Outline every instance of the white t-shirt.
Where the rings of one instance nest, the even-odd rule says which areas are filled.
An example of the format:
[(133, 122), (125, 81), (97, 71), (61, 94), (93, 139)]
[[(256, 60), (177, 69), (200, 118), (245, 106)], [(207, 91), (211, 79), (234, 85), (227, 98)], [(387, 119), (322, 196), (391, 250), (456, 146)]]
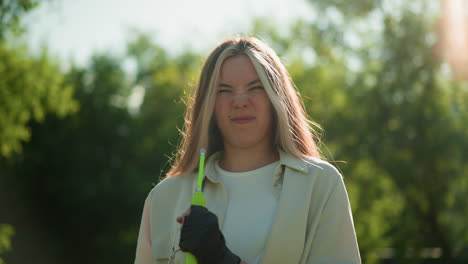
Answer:
[(279, 164), (279, 160), (260, 168), (251, 171), (239, 173), (224, 171), (216, 161), (215, 167), (220, 176), (220, 180), (224, 185), (227, 191), (229, 202), (224, 222), (221, 230), (226, 240), (227, 247), (235, 254), (250, 264), (257, 263), (262, 256), (265, 244), (268, 238), (277, 207), (277, 200), (273, 195), (272, 184), (274, 171)]

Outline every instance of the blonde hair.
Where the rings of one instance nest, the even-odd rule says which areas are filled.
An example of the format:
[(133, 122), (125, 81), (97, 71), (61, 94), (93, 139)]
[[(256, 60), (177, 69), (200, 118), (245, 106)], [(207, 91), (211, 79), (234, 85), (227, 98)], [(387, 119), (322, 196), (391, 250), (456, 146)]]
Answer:
[(273, 106), (273, 130), (275, 134), (273, 138), (276, 147), (300, 159), (308, 159), (313, 157), (323, 159), (316, 144), (315, 140), (319, 140), (316, 131), (310, 126), (304, 106), (299, 94), (296, 90), (289, 74), (277, 55), (268, 45), (253, 37), (237, 37), (223, 41), (213, 50), (204, 63), (194, 94), (187, 102), (184, 131), (182, 131), (182, 138), (175, 156), (175, 161), (167, 176), (171, 177), (193, 172), (198, 166), (199, 148), (206, 148), (206, 158), (218, 151), (223, 150), (223, 142), (221, 134), (217, 127), (213, 112), (216, 93), (216, 85), (222, 63), (228, 57), (239, 55), (245, 55), (249, 57), (255, 68), (262, 84)]

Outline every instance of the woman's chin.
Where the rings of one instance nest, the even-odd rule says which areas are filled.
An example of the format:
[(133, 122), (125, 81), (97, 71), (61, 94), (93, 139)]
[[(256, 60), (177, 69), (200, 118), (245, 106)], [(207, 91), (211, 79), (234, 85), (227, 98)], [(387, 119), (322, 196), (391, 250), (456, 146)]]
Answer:
[(230, 147), (237, 149), (243, 149), (247, 150), (255, 148), (262, 144), (262, 142), (258, 140), (253, 139), (249, 139), (243, 138), (245, 139), (239, 139), (230, 141), (229, 146)]

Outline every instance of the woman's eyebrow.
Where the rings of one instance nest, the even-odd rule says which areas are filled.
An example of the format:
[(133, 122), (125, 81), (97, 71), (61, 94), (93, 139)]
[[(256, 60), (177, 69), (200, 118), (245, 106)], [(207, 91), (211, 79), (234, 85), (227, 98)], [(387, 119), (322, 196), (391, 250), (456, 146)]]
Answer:
[(253, 85), (254, 84), (258, 82), (261, 82), (259, 81), (261, 80), (258, 79), (254, 80), (248, 83), (247, 86)]
[[(221, 87), (233, 88), (231, 87), (233, 86), (225, 83), (220, 82), (219, 85)], [(250, 86), (258, 82), (260, 82), (260, 80), (258, 79), (251, 81), (248, 83), (247, 82), (247, 86)]]
[(232, 86), (228, 84), (224, 83), (219, 83), (219, 85), (217, 86), (223, 87), (232, 88)]

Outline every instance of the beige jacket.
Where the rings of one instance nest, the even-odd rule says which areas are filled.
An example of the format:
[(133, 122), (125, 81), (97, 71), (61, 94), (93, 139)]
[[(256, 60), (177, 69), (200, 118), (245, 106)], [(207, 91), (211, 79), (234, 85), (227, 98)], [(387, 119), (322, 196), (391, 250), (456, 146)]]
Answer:
[[(348, 197), (342, 177), (335, 167), (327, 162), (317, 159), (306, 161), (298, 159), (280, 150), (280, 164), (276, 169), (272, 179), (272, 187), (278, 200), (278, 205), (276, 216), (273, 220), (272, 228), (265, 246), (261, 263), (306, 263), (310, 264), (331, 263), (361, 263), (359, 251)], [(196, 172), (186, 175), (165, 179), (152, 189), (146, 201), (138, 241), (135, 264), (150, 263), (183, 263), (184, 253), (179, 250), (180, 225), (175, 219), (190, 207), (190, 199), (195, 190), (197, 177)], [(218, 180), (214, 165), (220, 154), (216, 153), (207, 160), (205, 168), (205, 177), (203, 190), (207, 203), (206, 207), (217, 216), (222, 227), (228, 203), (227, 193), (222, 183)]]

